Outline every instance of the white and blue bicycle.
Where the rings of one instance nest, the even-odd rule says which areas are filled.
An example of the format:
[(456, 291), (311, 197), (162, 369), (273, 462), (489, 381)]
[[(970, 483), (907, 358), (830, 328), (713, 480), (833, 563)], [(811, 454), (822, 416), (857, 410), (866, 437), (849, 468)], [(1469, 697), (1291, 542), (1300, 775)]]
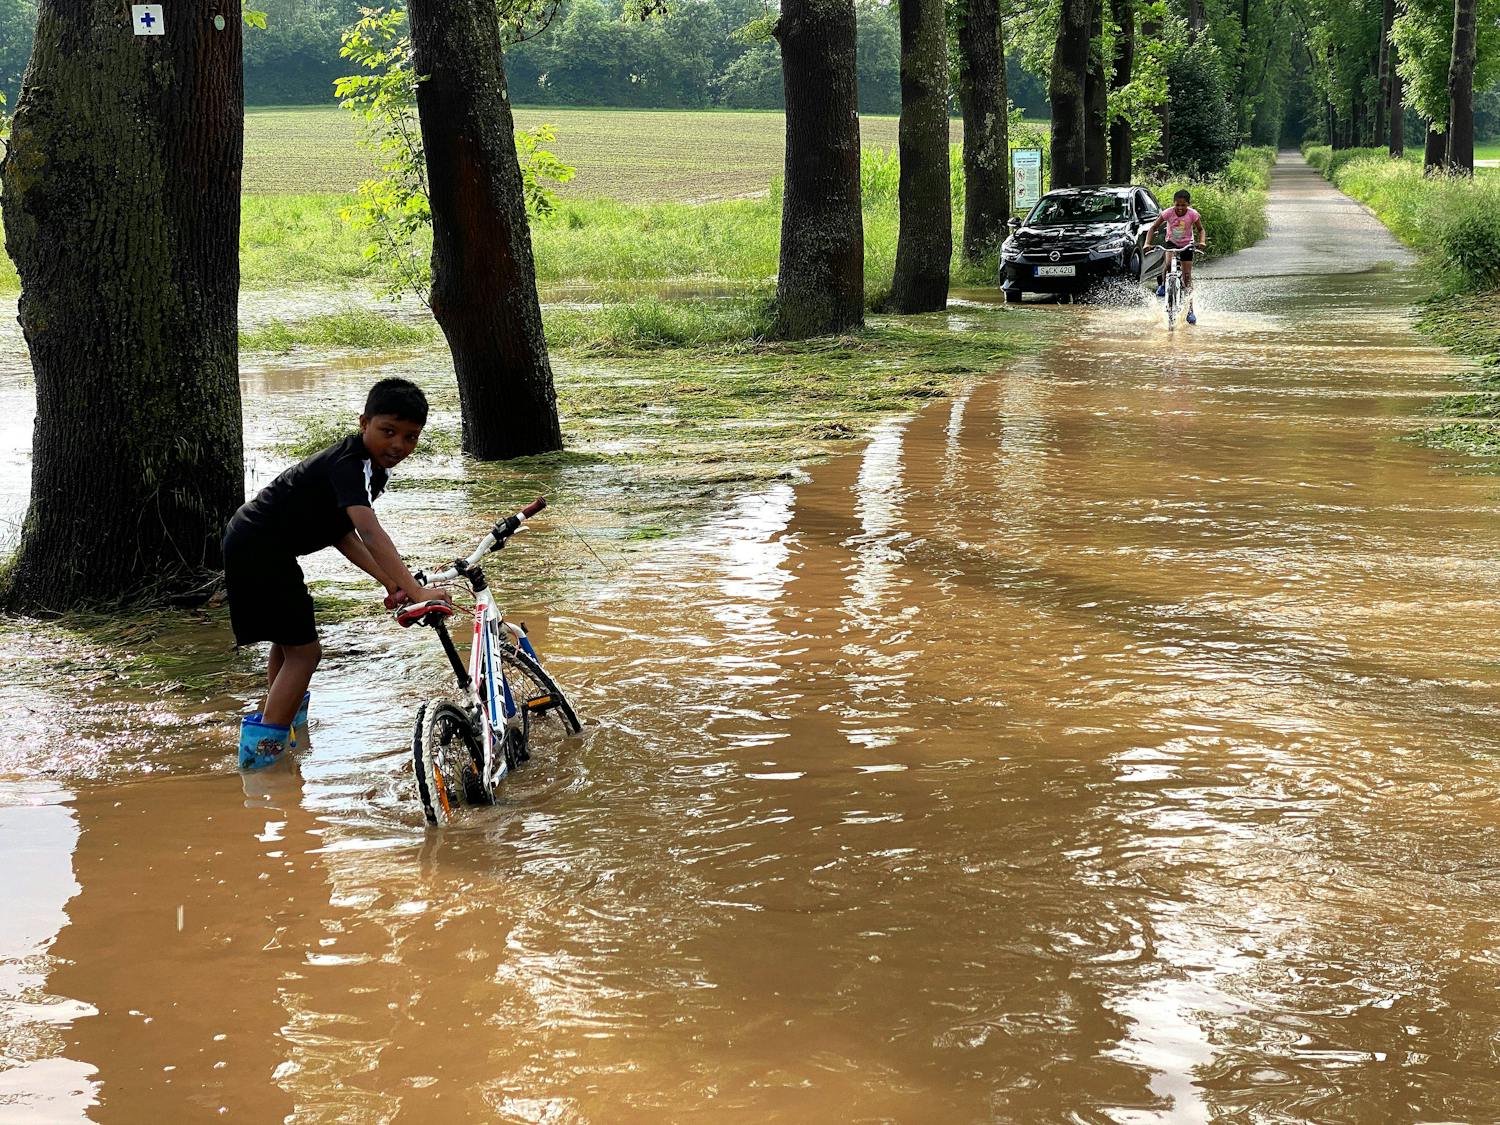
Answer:
[(471, 555), (430, 576), (414, 575), (423, 585), (464, 581), (474, 594), (472, 643), (468, 667), (463, 664), (446, 622), (456, 611), (451, 602), (429, 601), (395, 607), (396, 620), (404, 626), (419, 624), (433, 629), (456, 678), (460, 698), (437, 697), (419, 707), (411, 749), (419, 796), (428, 824), (441, 827), (453, 823), (463, 807), (494, 804), (497, 784), (535, 752), (552, 748), (582, 730), (573, 706), (543, 667), (523, 625), (505, 620), (479, 562), (486, 556), (503, 548), (547, 503), (543, 497), (520, 512), (497, 522)]

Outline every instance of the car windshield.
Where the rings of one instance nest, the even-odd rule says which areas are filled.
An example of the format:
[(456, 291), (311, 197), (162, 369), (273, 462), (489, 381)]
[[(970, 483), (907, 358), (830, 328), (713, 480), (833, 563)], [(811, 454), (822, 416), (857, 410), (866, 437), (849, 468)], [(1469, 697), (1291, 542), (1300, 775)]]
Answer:
[(1129, 197), (1111, 192), (1090, 192), (1050, 195), (1040, 200), (1028, 217), (1026, 226), (1041, 227), (1121, 221), (1129, 219)]

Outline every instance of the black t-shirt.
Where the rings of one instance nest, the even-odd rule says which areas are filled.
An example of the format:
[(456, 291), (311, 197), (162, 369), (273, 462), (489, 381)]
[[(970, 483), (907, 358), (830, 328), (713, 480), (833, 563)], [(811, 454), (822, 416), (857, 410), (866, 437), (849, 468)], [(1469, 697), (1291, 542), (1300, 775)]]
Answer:
[(354, 528), (346, 508), (372, 505), (390, 480), (387, 470), (371, 459), (358, 432), (284, 471), (231, 517), (229, 534), (250, 539), (268, 549), (306, 555), (335, 544)]

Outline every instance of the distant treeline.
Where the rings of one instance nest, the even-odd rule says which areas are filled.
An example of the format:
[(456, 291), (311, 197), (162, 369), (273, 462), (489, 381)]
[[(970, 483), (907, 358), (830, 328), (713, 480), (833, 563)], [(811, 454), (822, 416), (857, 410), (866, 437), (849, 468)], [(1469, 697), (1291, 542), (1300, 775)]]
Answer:
[[(568, 105), (652, 108), (782, 108), (782, 80), (778, 45), (744, 30), (771, 11), (761, 0), (674, 0), (666, 17), (624, 18), (622, 0), (563, 0), (549, 25), (531, 38), (508, 48), (506, 58), (512, 101), (526, 105)], [(340, 36), (374, 0), (251, 0), (250, 6), (268, 13), (266, 29), (246, 29), (244, 54), (246, 101), (260, 105), (318, 104), (332, 101), (333, 81), (353, 68), (339, 57)], [(887, 0), (857, 0), (860, 108), (867, 113), (899, 112), (899, 30), (895, 6)], [(0, 85), (13, 107), (30, 48), (36, 0), (0, 0)], [(1029, 113), (1046, 116), (1045, 85), (1010, 62), (1010, 98)]]

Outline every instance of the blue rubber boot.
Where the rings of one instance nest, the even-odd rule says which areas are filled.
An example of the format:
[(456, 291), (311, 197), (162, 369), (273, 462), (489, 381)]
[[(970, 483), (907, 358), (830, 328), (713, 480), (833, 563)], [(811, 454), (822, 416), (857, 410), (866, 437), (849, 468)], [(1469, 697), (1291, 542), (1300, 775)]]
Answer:
[(1159, 299), (1165, 296), (1165, 286), (1163, 282), (1157, 288), (1155, 294)]
[(261, 712), (242, 717), (238, 759), (241, 770), (255, 770), (262, 769), (275, 763), (289, 747), (290, 727), (263, 723)]
[(290, 749), (296, 749), (307, 740), (308, 711), (310, 702), (310, 691), (304, 695), (291, 725), (289, 743)]
[(1190, 309), (1186, 316), (1186, 320), (1189, 325), (1195, 325), (1197, 322), (1196, 313)]

